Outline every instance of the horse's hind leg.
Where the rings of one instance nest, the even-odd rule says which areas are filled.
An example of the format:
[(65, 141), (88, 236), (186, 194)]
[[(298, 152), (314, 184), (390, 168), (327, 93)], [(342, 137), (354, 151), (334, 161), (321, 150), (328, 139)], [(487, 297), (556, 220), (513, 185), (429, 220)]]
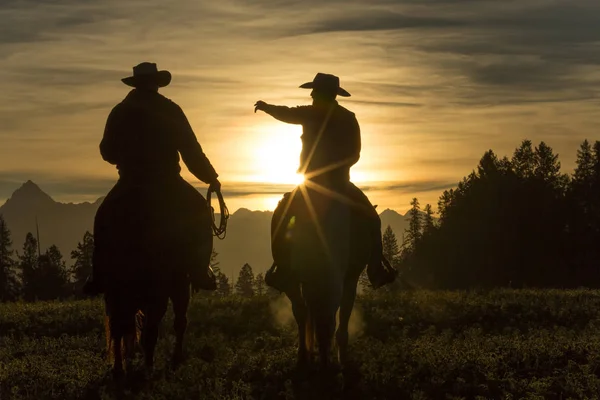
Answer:
[(338, 358), (339, 362), (342, 367), (346, 364), (348, 359), (349, 323), (356, 297), (357, 285), (357, 280), (347, 280), (344, 286), (341, 305), (339, 311), (339, 325), (336, 334), (336, 339), (338, 350)]
[(320, 365), (323, 370), (327, 370), (330, 366), (330, 355), (335, 327), (336, 322), (335, 319), (335, 313), (331, 314), (327, 313), (319, 313), (318, 317), (315, 319), (316, 329), (316, 333), (319, 350)]
[[(125, 363), (125, 368), (128, 375), (131, 371), (133, 358), (134, 358), (135, 342), (135, 322), (133, 321), (128, 328), (127, 332), (123, 335), (123, 346), (124, 344), (123, 352)], [(133, 331), (132, 333), (131, 328)]]
[(118, 382), (124, 378), (123, 356), (122, 345), (123, 332), (120, 321), (114, 317), (108, 317), (108, 329), (109, 357), (112, 356), (113, 364), (112, 372), (114, 380)]
[(294, 288), (285, 293), (290, 300), (292, 305), (292, 311), (298, 327), (298, 346), (297, 363), (298, 367), (305, 367), (308, 363), (310, 357), (307, 346), (307, 334), (308, 314), (308, 310), (301, 293), (300, 286), (295, 286)]
[(150, 370), (154, 367), (154, 358), (155, 348), (157, 343), (160, 323), (166, 312), (168, 304), (168, 297), (158, 296), (152, 302), (144, 311), (145, 318), (142, 333), (141, 340), (144, 353), (144, 359), (146, 367)]
[(190, 298), (189, 285), (185, 285), (185, 288), (183, 288), (174, 295), (171, 299), (173, 304), (174, 318), (174, 329), (176, 336), (176, 341), (173, 356), (173, 364), (175, 368), (182, 363), (184, 359), (183, 348), (183, 342), (188, 323), (187, 316), (187, 312), (189, 305)]

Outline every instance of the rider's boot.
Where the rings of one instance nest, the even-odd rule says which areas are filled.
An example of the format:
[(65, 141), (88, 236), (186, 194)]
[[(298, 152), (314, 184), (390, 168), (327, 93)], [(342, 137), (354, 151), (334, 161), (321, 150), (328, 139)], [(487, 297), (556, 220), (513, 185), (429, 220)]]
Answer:
[(289, 271), (286, 271), (286, 269), (279, 266), (274, 262), (265, 275), (265, 284), (281, 292), (286, 292), (287, 289), (290, 282)]
[(398, 273), (397, 271), (385, 257), (382, 253), (379, 257), (373, 257), (369, 263), (367, 267), (367, 275), (371, 284), (374, 289), (378, 289), (381, 287), (394, 282)]
[(191, 277), (192, 290), (196, 291), (201, 290), (212, 291), (216, 291), (217, 287), (216, 277), (212, 269), (209, 264), (208, 268), (203, 270), (199, 269)]
[(367, 275), (372, 286), (376, 289), (391, 283), (395, 280), (398, 273), (397, 271), (386, 258), (383, 254), (383, 246), (381, 232), (381, 222), (378, 215), (374, 213), (373, 217), (372, 243), (373, 251), (373, 255), (367, 266)]

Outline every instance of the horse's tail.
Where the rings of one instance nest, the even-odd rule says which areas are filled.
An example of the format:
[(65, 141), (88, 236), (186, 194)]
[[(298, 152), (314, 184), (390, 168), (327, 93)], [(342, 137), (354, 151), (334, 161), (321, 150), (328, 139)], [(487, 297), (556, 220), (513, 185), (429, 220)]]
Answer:
[(112, 363), (113, 359), (113, 342), (111, 338), (111, 333), (110, 320), (108, 316), (109, 315), (105, 315), (104, 321), (105, 329), (106, 345), (107, 357), (107, 361)]
[[(124, 346), (137, 346), (141, 342), (141, 338), (144, 321), (145, 316), (141, 310), (138, 310), (134, 317), (135, 321), (134, 320), (135, 325), (134, 332), (123, 332), (127, 335), (133, 335), (133, 341), (128, 343), (125, 337), (122, 338), (122, 349), (124, 349)], [(104, 320), (105, 329), (106, 345), (107, 357), (107, 361), (110, 362), (114, 361), (113, 340), (113, 333), (111, 327), (111, 322), (109, 317), (106, 314)], [(133, 347), (132, 349), (125, 349), (133, 352)]]
[(139, 309), (135, 316), (136, 327), (135, 332), (135, 343), (136, 345), (140, 343), (141, 343), (141, 337), (145, 319), (145, 314), (140, 310)]
[(305, 328), (305, 345), (308, 352), (310, 358), (314, 352), (316, 336), (316, 325), (314, 320), (314, 316), (311, 312), (310, 308), (307, 304), (307, 310)]

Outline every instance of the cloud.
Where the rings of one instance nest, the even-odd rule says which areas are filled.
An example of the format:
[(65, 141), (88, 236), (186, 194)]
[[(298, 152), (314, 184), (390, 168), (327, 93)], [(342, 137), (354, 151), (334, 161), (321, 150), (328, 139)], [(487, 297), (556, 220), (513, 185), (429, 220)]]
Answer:
[(362, 190), (367, 192), (370, 191), (383, 191), (396, 192), (399, 194), (428, 192), (431, 191), (440, 191), (456, 186), (457, 182), (440, 180), (415, 180), (417, 181), (394, 182), (379, 182), (375, 184), (367, 185), (359, 185)]
[(358, 10), (350, 15), (344, 15), (333, 17), (313, 23), (309, 27), (296, 31), (296, 34), (308, 34), (334, 32), (355, 31), (367, 31), (390, 30), (440, 28), (460, 27), (464, 24), (460, 21), (456, 21), (451, 19), (428, 17), (418, 17), (406, 15), (387, 10), (367, 10)]
[[(11, 22), (0, 26), (0, 78), (4, 84), (0, 96), (0, 172), (4, 189), (30, 175), (51, 183), (60, 195), (85, 198), (106, 192), (115, 170), (100, 159), (97, 148), (109, 110), (124, 97), (128, 89), (119, 82), (137, 63), (148, 59), (173, 72), (173, 84), (162, 92), (182, 106), (204, 147), (226, 184), (257, 168), (257, 142), (248, 137), (271, 121), (252, 112), (255, 99), (289, 105), (309, 103), (309, 93), (296, 87), (319, 71), (336, 73), (353, 97), (340, 103), (358, 114), (364, 141), (363, 158), (359, 167), (372, 174), (385, 170), (385, 179), (402, 183), (385, 186), (391, 191), (435, 190), (466, 175), (472, 169), (466, 160), (476, 160), (489, 147), (502, 154), (513, 151), (523, 137), (550, 138), (566, 168), (572, 164), (578, 141), (595, 136), (600, 119), (599, 103), (600, 85), (600, 4), (596, 0), (504, 1), (445, 0), (374, 1), (340, 0), (175, 1), (122, 2), (118, 0), (87, 2), (72, 0), (4, 0), (0, 6), (0, 20)], [(278, 196), (283, 186), (240, 185), (226, 194), (240, 199), (251, 195)]]

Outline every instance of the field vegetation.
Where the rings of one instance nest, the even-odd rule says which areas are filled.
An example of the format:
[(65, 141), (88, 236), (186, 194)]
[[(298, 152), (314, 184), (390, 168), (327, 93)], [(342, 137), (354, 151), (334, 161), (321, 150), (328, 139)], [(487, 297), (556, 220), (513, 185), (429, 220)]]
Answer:
[[(600, 391), (600, 292), (591, 290), (515, 290), (503, 289), (483, 292), (449, 291), (412, 291), (362, 296), (356, 305), (351, 331), (352, 364), (344, 380), (341, 374), (333, 377), (329, 391), (334, 398), (389, 399), (403, 398), (412, 399), (569, 399), (597, 398)], [(195, 296), (189, 311), (190, 324), (186, 339), (187, 360), (178, 370), (172, 370), (168, 361), (174, 338), (171, 333), (172, 313), (168, 314), (163, 324), (157, 352), (157, 368), (151, 377), (137, 380), (125, 389), (126, 398), (149, 399), (275, 399), (318, 398), (325, 393), (323, 388), (298, 375), (295, 369), (296, 330), (289, 305), (284, 298), (264, 295), (247, 298), (232, 296), (223, 298)], [(106, 359), (102, 301), (90, 300), (0, 304), (0, 399), (110, 399), (117, 394)]]

